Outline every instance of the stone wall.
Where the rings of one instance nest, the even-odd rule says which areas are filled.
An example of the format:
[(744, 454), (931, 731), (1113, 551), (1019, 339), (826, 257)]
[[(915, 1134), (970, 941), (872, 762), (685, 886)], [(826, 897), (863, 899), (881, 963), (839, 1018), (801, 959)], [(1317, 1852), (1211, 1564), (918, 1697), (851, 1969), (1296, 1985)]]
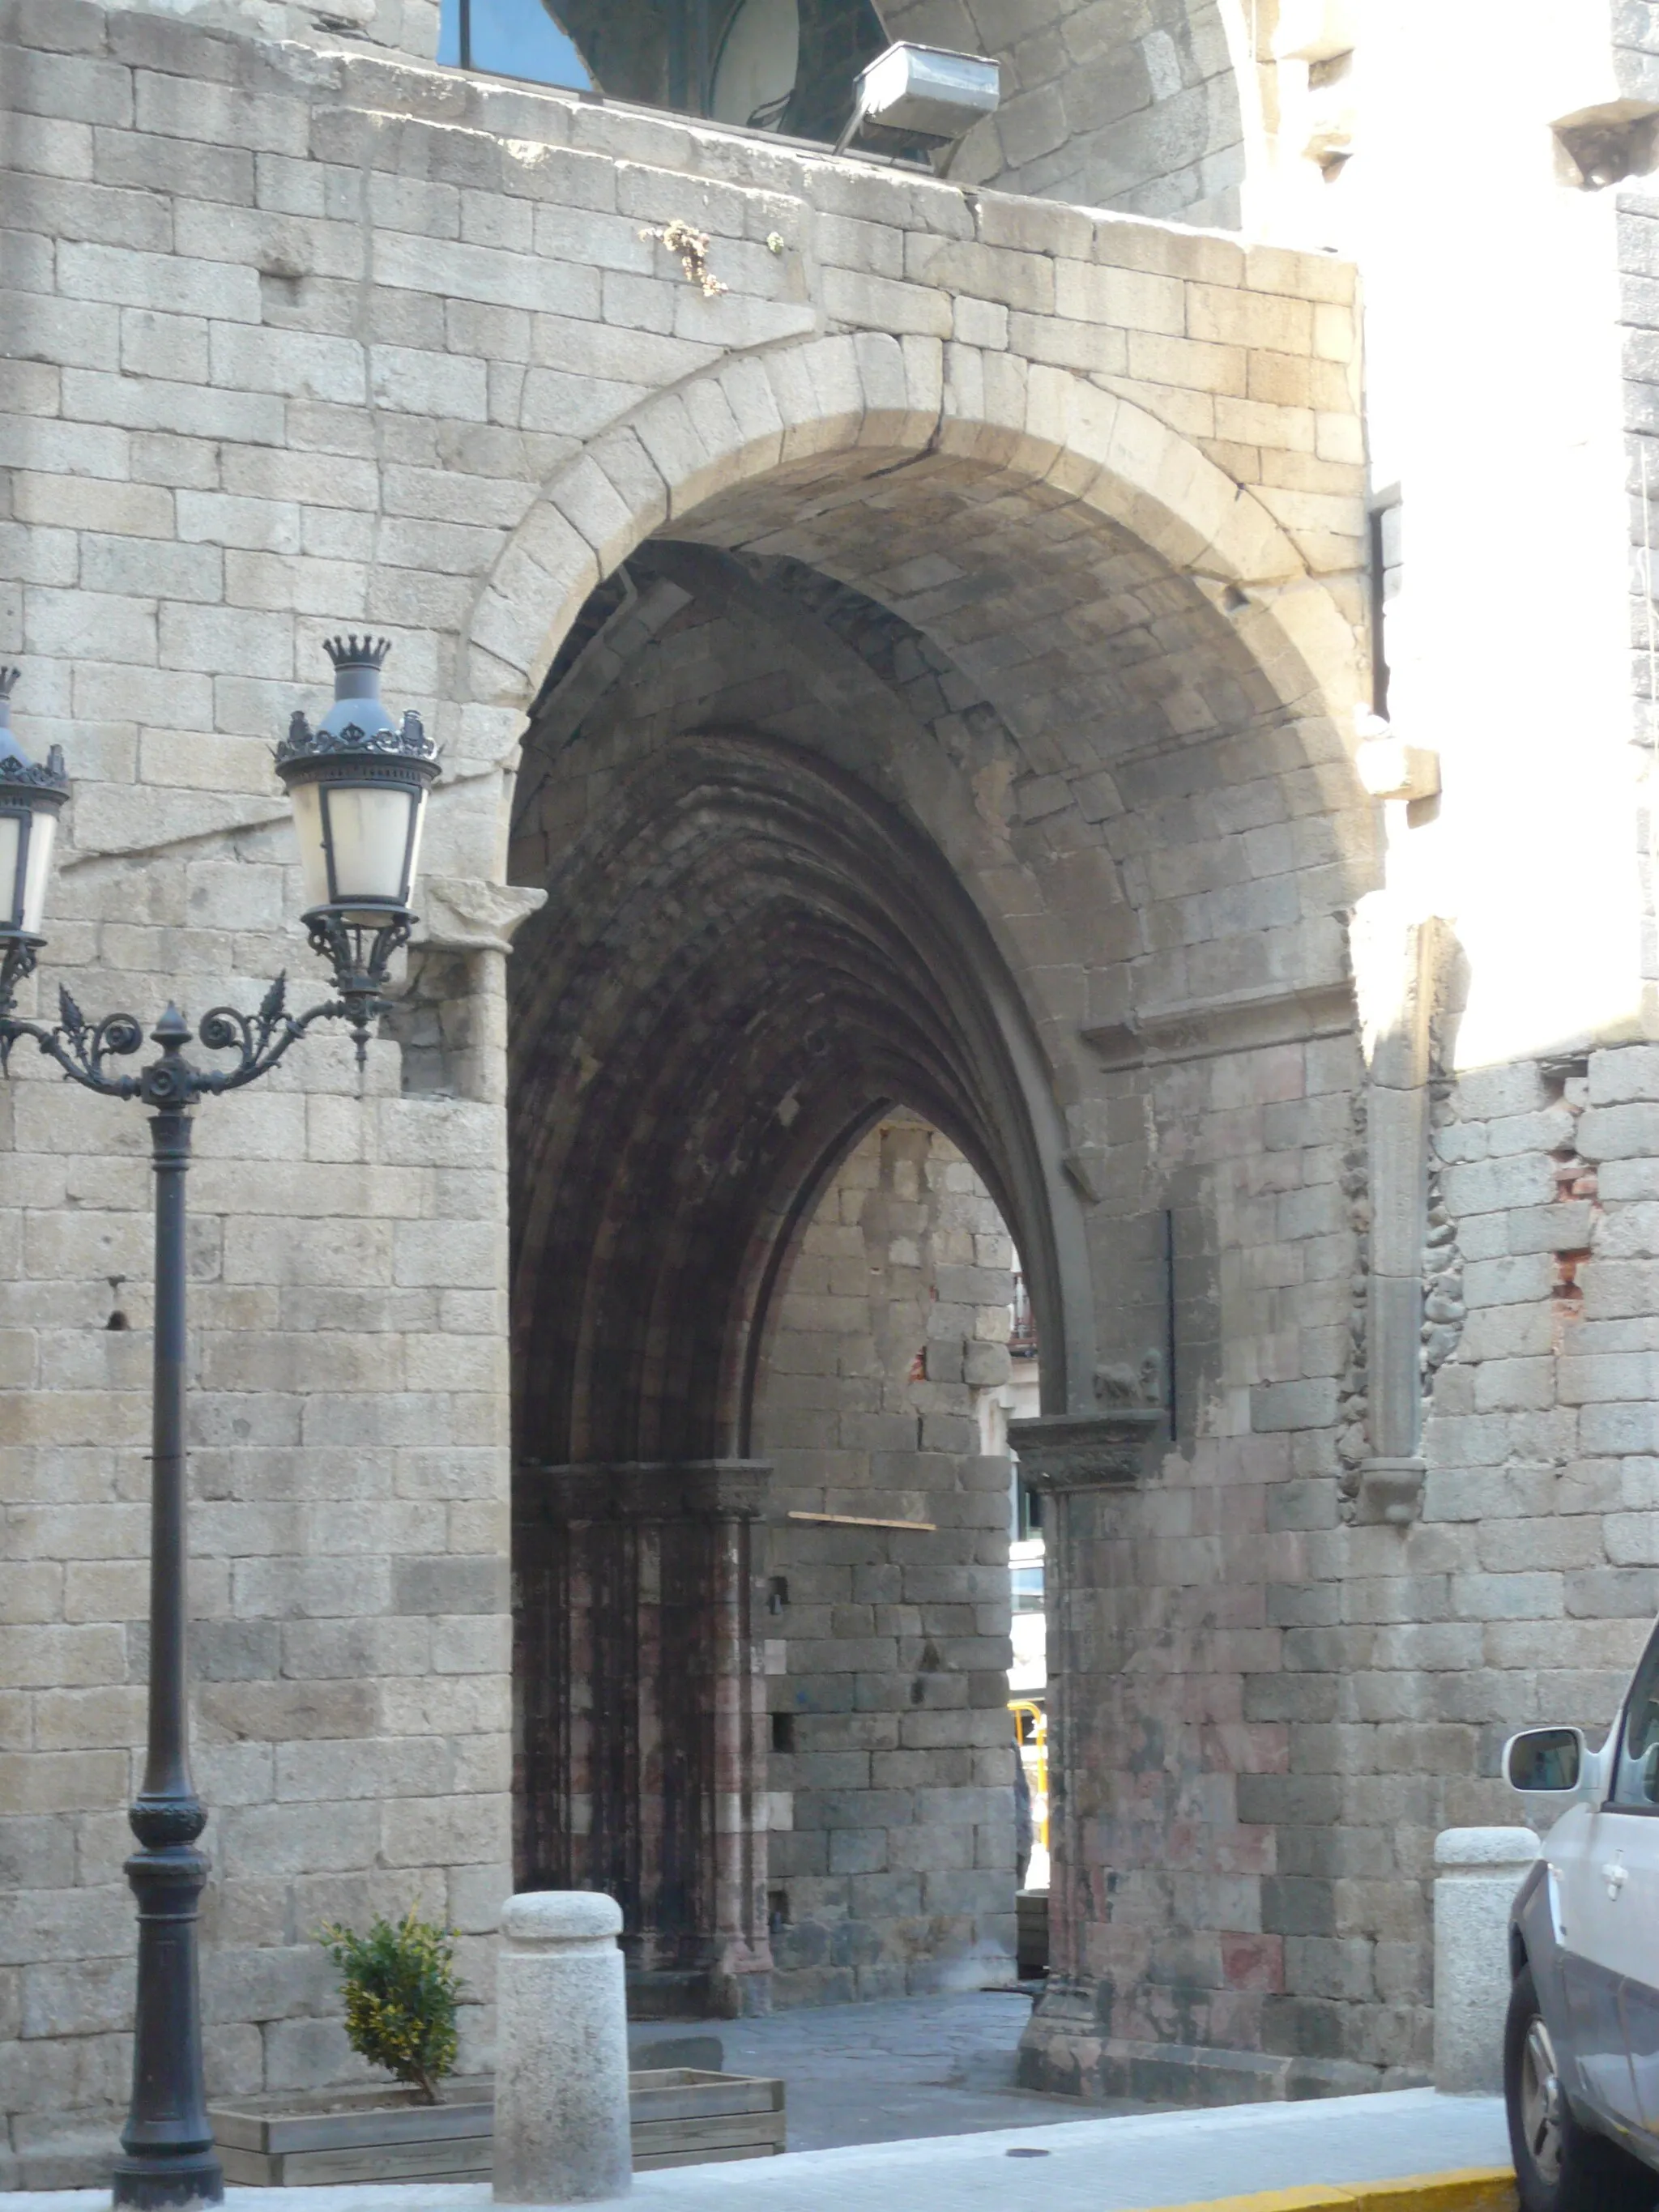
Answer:
[[(458, 1927), (472, 1998), (463, 2012), (464, 2064), (487, 2050), (490, 1942), (507, 1870), (502, 1152), (499, 1110), (488, 1098), (399, 1097), (396, 1047), (377, 1043), (361, 1085), (343, 1038), (316, 1042), (264, 1091), (203, 1112), (191, 1180), (193, 1657), (198, 1778), (212, 1812), (204, 1995), (210, 2085), (216, 2091), (305, 2086), (354, 2074), (317, 1928), (415, 1905)], [(19, 2171), (45, 2181), (82, 2172), (69, 2147), (102, 2143), (131, 2073), (131, 1901), (121, 1875), (143, 1722), (148, 1592), (149, 1171), (138, 1111), (67, 1091), (25, 1049), (0, 1093), (7, 1138), (5, 1502), (3, 1808), (5, 2087)], [(59, 879), (53, 944), (88, 1006), (159, 1008), (175, 990), (204, 1012), (210, 960), (246, 1004), (256, 976), (284, 955), (271, 927), (299, 898), (284, 844), (258, 830), (210, 849), (81, 860)]]
[[(1194, 1256), (1192, 1312), (1215, 1319), (1186, 1415), (1225, 1489), (1329, 1435), (1345, 1361), (1325, 1287), (1281, 1297), (1274, 1254), (1328, 1227), (1328, 1128), (1273, 1054), (1210, 1063), (1206, 1131), (1180, 1078), (1110, 1075), (1110, 1053), (1081, 1034), (1128, 1033), (1244, 999), (1300, 1019), (1344, 983), (1341, 914), (1373, 878), (1371, 812), (1352, 780), (1346, 716), (1358, 696), (1362, 517), (1352, 272), (359, 52), (265, 46), (154, 16), (39, 0), (6, 16), (8, 238), (1, 644), (26, 662), (20, 724), (64, 742), (80, 786), (51, 908), (46, 981), (64, 974), (87, 1006), (251, 1001), (292, 958), (299, 895), (266, 748), (298, 694), (314, 702), (320, 639), (335, 623), (384, 626), (396, 639), (388, 687), (431, 722), (447, 772), (433, 807), (417, 1004), (375, 1050), (361, 1100), (342, 1047), (297, 1054), (279, 1085), (203, 1114), (198, 1174), (198, 1727), (218, 1870), (210, 1902), (216, 2080), (287, 2086), (347, 2068), (332, 2002), (306, 1939), (318, 1917), (417, 1896), (488, 1929), (508, 1877), (503, 1133), (505, 939), (538, 889), (596, 883), (612, 822), (651, 777), (702, 776), (675, 794), (665, 846), (611, 909), (560, 906), (519, 972), (526, 1060), (547, 1063), (548, 1126), (570, 1127), (623, 1066), (650, 1074), (673, 997), (617, 1001), (630, 945), (704, 923), (721, 973), (687, 1018), (687, 1047), (729, 1073), (704, 1126), (617, 1124), (592, 1158), (623, 1174), (636, 1136), (684, 1212), (626, 1220), (641, 1269), (723, 1187), (710, 1163), (797, 1158), (854, 1060), (929, 1115), (954, 1111), (1046, 1300), (1044, 1382), (1066, 1410), (1087, 1414), (1096, 1371), (1140, 1360), (1172, 1204)], [(106, 2127), (126, 2053), (127, 1902), (116, 1878), (130, 1782), (143, 1548), (143, 1174), (135, 1125), (52, 1085), (26, 1051), (4, 1091), (15, 1412), (7, 1446), (9, 1798), (21, 1900), (12, 1908), (0, 2020), (18, 2033), (13, 2154), (40, 2179), (53, 2132)], [(1145, 1587), (1203, 1611), (1222, 1579), (1242, 1618), (1279, 1564), (1208, 1538)], [(651, 1365), (632, 1398), (614, 1383), (618, 1425), (732, 1411)], [(641, 231), (694, 218), (713, 235), (711, 296)], [(599, 971), (598, 1029), (537, 1004), (562, 960)], [(1166, 1651), (1159, 1596), (1124, 1600), (1119, 1653)], [(554, 665), (534, 720), (514, 877), (502, 881), (524, 718)], [(707, 836), (710, 876), (682, 908), (652, 889)], [(1208, 1931), (1253, 1938), (1255, 1889), (1218, 1894)], [(814, 833), (775, 869), (762, 827), (816, 807)], [(727, 1051), (716, 1020), (761, 1009), (775, 1049)], [(1267, 1644), (1219, 1646), (1216, 1698), (1241, 1700), (1246, 1657)], [(1190, 2011), (1196, 2037), (1243, 2033), (1224, 2004)], [(725, 846), (714, 836), (734, 790), (762, 793)], [(1126, 1752), (1117, 1790), (1144, 1787), (1146, 1746)], [(634, 586), (594, 598), (654, 538)], [(536, 1127), (514, 1163), (533, 1200)], [(781, 884), (793, 933), (765, 934)]]
[[(1000, 111), (939, 159), (957, 182), (1238, 230), (1247, 150), (1236, 70), (1254, 70), (1256, 45), (1267, 51), (1268, 23), (1227, 20), (1235, 0), (1157, 0), (1152, 7), (1121, 0), (998, 0), (991, 7), (961, 0), (801, 0), (801, 61), (796, 96), (775, 126), (795, 138), (834, 140), (850, 109), (854, 76), (888, 37), (995, 57), (1003, 71)], [(440, 9), (435, 0), (342, 0), (325, 13), (295, 0), (156, 0), (155, 14), (216, 28), (330, 46), (343, 29), (371, 47), (428, 63), (438, 49)], [(676, 47), (663, 10), (648, 0), (608, 7), (574, 0), (557, 13), (599, 91), (614, 100), (685, 111), (697, 105), (688, 82), (692, 55)], [(709, 56), (714, 60), (732, 10), (711, 9)]]
[[(784, 1289), (758, 1389), (757, 1450), (774, 1463), (767, 1565), (771, 1814), (769, 1875), (775, 2006), (977, 1988), (1012, 1978), (1015, 1869), (1008, 1684), (1009, 1462), (980, 1456), (976, 1393), (1006, 1377), (1012, 1246), (985, 1186), (955, 1146), (918, 1119), (887, 1117), (848, 1156), (805, 1227)], [(927, 1532), (817, 1524), (790, 1515), (932, 1522)]]
[[(751, 1390), (775, 1253), (859, 1117), (900, 1098), (951, 1127), (1033, 1263), (1051, 1413), (1085, 1422), (1173, 1389), (1176, 1437), (1077, 1509), (1057, 1642), (1073, 1732), (1056, 1809), (1061, 1972), (1035, 2027), (1033, 2077), (1136, 2094), (1304, 2091), (1414, 2078), (1427, 2057), (1427, 1844), (1437, 1826), (1500, 1816), (1501, 1735), (1518, 1720), (1604, 1718), (1654, 1598), (1650, 1400), (1656, 1090), (1627, 972), (1618, 483), (1547, 413), (1528, 421), (1583, 552), (1558, 653), (1506, 586), (1468, 576), (1471, 482), (1514, 494), (1511, 448), (1471, 404), (1456, 419), (1455, 467), (1422, 396), (1410, 285), (1449, 226), (1398, 194), (1400, 252), (1370, 285), (1382, 366), (1369, 428), (1407, 517), (1389, 654), (1402, 729), (1446, 763), (1442, 799), (1392, 799), (1381, 823), (1356, 780), (1349, 716), (1368, 696), (1353, 277), (1342, 263), (975, 190), (327, 46), (270, 47), (165, 19), (42, 0), (7, 15), (3, 647), (25, 670), (19, 722), (63, 741), (78, 781), (43, 971), (91, 1006), (250, 1001), (297, 943), (295, 872), (268, 773), (270, 739), (337, 623), (385, 627), (392, 696), (419, 702), (445, 747), (410, 1004), (376, 1045), (361, 1096), (339, 1043), (316, 1043), (264, 1093), (204, 1110), (197, 1173), (198, 1724), (216, 1880), (210, 1897), (216, 2084), (281, 2087), (349, 2070), (318, 1954), (317, 1921), (420, 1898), (463, 1928), (480, 1999), (487, 1933), (507, 1881), (506, 1170), (539, 1225), (602, 1188), (614, 1211), (548, 1283), (520, 1278), (523, 1410), (575, 1460), (775, 1452), (780, 1496), (948, 1502), (1001, 1542), (1003, 1497), (956, 1423), (968, 1371), (865, 1407), (799, 1407), (778, 1427), (781, 1355), (823, 1363), (841, 1331), (773, 1336), (772, 1401)], [(14, 2172), (78, 2175), (59, 2137), (104, 2141), (127, 2062), (128, 1902), (118, 1880), (142, 1668), (145, 1207), (141, 1133), (13, 1055), (0, 1248), (6, 1255), (5, 1826), (15, 1888), (0, 1961)], [(789, 1916), (772, 1962), (782, 1995), (897, 1987), (912, 1873), (939, 1949), (979, 1966), (998, 1954), (1000, 1593), (927, 1595), (896, 1532), (884, 1557), (816, 1534), (773, 1572), (791, 1583), (775, 1697), (833, 1677), (895, 1743), (830, 1741), (775, 1753), (796, 1825), (773, 1838)], [(1369, 1525), (1354, 1485), (1371, 1408), (1365, 1279), (1376, 1193), (1346, 915), (1373, 890), (1443, 916), (1431, 1162), (1423, 1162), (1426, 1335), (1420, 1517)], [(785, 1760), (846, 1760), (872, 1815), (879, 1760), (921, 1759), (985, 1818), (971, 1867), (897, 1865), (920, 1824), (841, 1817)], [(1225, 191), (1225, 125), (1203, 26), (1097, 78), (1146, 85), (1212, 118), (1209, 138), (1109, 184)], [(792, 1455), (920, 1410), (928, 1480), (811, 1477)], [(1613, 283), (1591, 197), (1541, 168), (1526, 185), (1559, 280)], [(1644, 560), (1646, 198), (1626, 192), (1631, 470)], [(1115, 15), (1080, 9), (1021, 33), (1012, 123), (1048, 112), (1059, 37), (1121, 43)], [(794, 1667), (836, 1604), (869, 1607), (884, 1665)], [(1472, 634), (1508, 637), (1529, 680), (1496, 735)], [(550, 891), (514, 975), (520, 1119), (510, 1152), (502, 957), (511, 927)], [(711, 234), (706, 293), (644, 232), (679, 216)], [(997, 169), (1030, 190), (1085, 190), (1005, 146)], [(1441, 269), (1443, 302), (1487, 300), (1485, 264)], [(562, 1312), (599, 1316), (604, 1352), (584, 1369)], [(936, 1708), (969, 1742), (907, 1741)]]
[(375, 51), (429, 64), (438, 49), (442, 0), (335, 0), (325, 10), (306, 0), (152, 0), (134, 12), (149, 14), (166, 23), (262, 40), (332, 46), (349, 40)]
[(1245, 153), (1233, 54), (1218, 0), (1158, 0), (1152, 6), (1111, 0), (888, 0), (882, 12), (893, 36), (997, 56), (1002, 69), (1002, 102), (995, 116), (975, 127), (949, 161), (949, 174), (1009, 191), (1228, 228), (1239, 228)]
[[(337, 1043), (203, 1115), (197, 1174), (198, 1733), (216, 1863), (208, 1972), (217, 2087), (284, 2087), (347, 2071), (316, 1919), (419, 1899), (483, 1939), (507, 1880), (504, 1243), (591, 1184), (616, 1212), (518, 1303), (528, 1411), (569, 1456), (752, 1449), (744, 1404), (768, 1258), (849, 1123), (899, 1097), (969, 1143), (1034, 1269), (1051, 1413), (1086, 1425), (1172, 1388), (1177, 1433), (1134, 1480), (1101, 1484), (1078, 1507), (1056, 1647), (1070, 1703), (1059, 1778), (1061, 1972), (1029, 2051), (1049, 2085), (1209, 2096), (1415, 2079), (1427, 2058), (1428, 1839), (1440, 1825), (1501, 1817), (1502, 1733), (1521, 1719), (1604, 1719), (1655, 1596), (1650, 1414), (1656, 1075), (1635, 949), (1625, 496), (1646, 613), (1650, 208), (1624, 193), (1624, 344), (1634, 439), (1621, 447), (1613, 391), (1619, 210), (1563, 179), (1542, 125), (1583, 58), (1535, 20), (1490, 94), (1516, 198), (1472, 258), (1443, 148), (1464, 125), (1468, 68), (1425, 75), (1406, 34), (1378, 19), (1365, 155), (1386, 210), (1369, 246), (1371, 410), (1361, 438), (1352, 271), (1329, 257), (1251, 248), (328, 46), (268, 47), (153, 15), (42, 0), (8, 9), (2, 648), (26, 664), (18, 718), (78, 779), (43, 975), (92, 1006), (253, 1000), (292, 957), (299, 899), (266, 750), (336, 623), (380, 625), (444, 747), (414, 1000), (361, 1093)], [(0, 1927), (11, 2172), (45, 2181), (88, 2171), (50, 2145), (105, 2142), (129, 2054), (129, 1903), (118, 1880), (139, 1721), (146, 1200), (141, 1133), (14, 1055), (5, 1115), (5, 1845), (14, 1889)], [(1368, 1525), (1367, 1262), (1377, 1195), (1346, 917), (1386, 877), (1387, 896), (1450, 949), (1437, 985), (1420, 1518)], [(1404, 489), (1389, 656), (1401, 734), (1443, 764), (1443, 789), (1372, 805), (1355, 775), (1351, 714), (1368, 701), (1365, 456)], [(1048, 22), (1118, 55), (1117, 16), (1098, 9), (1032, 21), (1007, 117), (1039, 120), (1063, 95)], [(1224, 189), (1225, 123), (1110, 189)], [(552, 891), (514, 971), (525, 1117), (510, 1154), (502, 979), (510, 927)], [(1470, 563), (1470, 544), (1572, 544), (1539, 617), (1510, 560)], [(641, 232), (679, 217), (711, 233), (712, 293)], [(1534, 301), (1548, 328), (1492, 375), (1490, 333)], [(1000, 148), (995, 174), (1082, 191), (1041, 167), (1064, 147)], [(562, 1314), (595, 1316), (605, 1358), (561, 1366)], [(1095, 88), (1153, 86), (1155, 24)], [(1196, 32), (1189, 106), (1218, 117)]]
[[(1022, 2064), (1031, 2085), (1182, 2100), (1322, 2092), (1411, 2068), (1419, 2054), (1389, 2041), (1392, 2017), (1373, 1986), (1335, 1991), (1304, 1904), (1328, 1850), (1343, 1848), (1336, 1806), (1319, 1797), (1290, 1723), (1338, 1693), (1334, 1660), (1297, 1632), (1347, 1602), (1346, 1553), (1361, 1534), (1340, 1528), (1335, 1425), (1358, 1247), (1343, 1180), (1362, 1066), (1345, 1018), (1333, 1011), (1328, 1034), (1218, 1054), (1197, 1024), (1161, 1064), (1121, 1066), (1103, 1086), (1118, 1099), (1114, 1188), (1098, 1228), (1141, 1247), (1140, 1341), (1159, 1370), (1164, 1254), (1139, 1231), (1149, 1193), (1160, 1189), (1173, 1210), (1175, 1449), (1154, 1441), (1161, 1475), (1141, 1493), (1085, 1489), (1066, 1498), (1063, 1532), (1050, 1536), (1050, 1680), (1064, 1679), (1065, 1784), (1050, 1820), (1058, 1844), (1051, 1910), (1061, 1972), (1034, 2020)], [(1352, 1998), (1351, 2016), (1324, 2000)]]

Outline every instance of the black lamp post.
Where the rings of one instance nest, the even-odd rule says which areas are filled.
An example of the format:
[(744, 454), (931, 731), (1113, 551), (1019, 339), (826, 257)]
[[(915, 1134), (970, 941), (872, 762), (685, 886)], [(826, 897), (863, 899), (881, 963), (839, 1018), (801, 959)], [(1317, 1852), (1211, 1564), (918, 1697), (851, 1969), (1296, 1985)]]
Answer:
[(275, 763), (293, 800), (309, 907), (304, 916), (313, 946), (331, 963), (337, 996), (297, 1016), (287, 1012), (284, 977), (278, 975), (253, 1015), (228, 1006), (210, 1010), (195, 1033), (207, 1051), (234, 1054), (228, 1066), (200, 1067), (184, 1057), (191, 1027), (171, 1004), (150, 1036), (160, 1055), (136, 1073), (116, 1073), (110, 1064), (142, 1049), (141, 1022), (121, 1012), (89, 1024), (61, 988), (58, 1023), (50, 1028), (14, 1015), (16, 985), (36, 967), (55, 822), (70, 791), (58, 746), (42, 766), (27, 760), (10, 728), (9, 701), (18, 671), (0, 669), (0, 1072), (17, 1042), (28, 1037), (77, 1085), (149, 1109), (156, 1183), (150, 1631), (147, 1751), (142, 1785), (128, 1816), (139, 1846), (125, 1867), (139, 1909), (133, 2096), (112, 2183), (116, 2207), (189, 2208), (221, 2203), (224, 2188), (206, 2114), (198, 1974), (198, 1905), (209, 1863), (196, 1844), (208, 1818), (190, 1776), (186, 1662), (185, 1177), (189, 1166), (191, 1110), (202, 1099), (261, 1079), (318, 1020), (349, 1021), (362, 1065), (374, 1022), (388, 1006), (383, 994), (390, 957), (409, 939), (412, 890), (425, 798), (438, 772), (435, 750), (412, 709), (394, 725), (380, 697), (380, 672), (389, 643), (351, 637), (326, 645), (336, 672), (336, 700), (314, 732), (297, 711)]

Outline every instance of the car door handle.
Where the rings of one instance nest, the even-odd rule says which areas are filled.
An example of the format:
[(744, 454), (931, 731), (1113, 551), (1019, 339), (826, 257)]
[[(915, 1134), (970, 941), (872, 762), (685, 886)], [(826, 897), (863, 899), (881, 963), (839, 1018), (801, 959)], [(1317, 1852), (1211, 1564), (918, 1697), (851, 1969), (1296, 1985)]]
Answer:
[(1616, 1861), (1605, 1863), (1601, 1870), (1611, 1898), (1616, 1899), (1628, 1880), (1628, 1871), (1621, 1863)]

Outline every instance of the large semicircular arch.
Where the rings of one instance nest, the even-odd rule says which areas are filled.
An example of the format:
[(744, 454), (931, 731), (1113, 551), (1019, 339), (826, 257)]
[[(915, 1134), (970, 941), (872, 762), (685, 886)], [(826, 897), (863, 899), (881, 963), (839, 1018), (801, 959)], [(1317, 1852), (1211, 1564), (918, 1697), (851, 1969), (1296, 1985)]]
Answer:
[(1041, 485), (1124, 528), (1177, 573), (1249, 593), (1237, 629), (1285, 706), (1344, 717), (1362, 700), (1364, 659), (1353, 622), (1267, 507), (1187, 438), (1138, 404), (1063, 368), (949, 349), (865, 333), (821, 337), (757, 355), (738, 355), (658, 393), (592, 440), (552, 477), (496, 560), (475, 602), (466, 641), (470, 696), (500, 706), (527, 706), (590, 592), (649, 534), (687, 521), (714, 497), (786, 469), (839, 455), (883, 470), (938, 452), (971, 461), (1017, 485)]

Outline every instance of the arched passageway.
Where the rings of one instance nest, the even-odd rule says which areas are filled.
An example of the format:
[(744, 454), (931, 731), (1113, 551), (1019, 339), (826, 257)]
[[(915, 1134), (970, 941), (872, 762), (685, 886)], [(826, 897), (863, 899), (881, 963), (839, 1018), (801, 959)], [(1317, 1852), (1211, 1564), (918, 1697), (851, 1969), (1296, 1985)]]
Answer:
[[(842, 1161), (805, 1227), (772, 1310), (755, 1394), (756, 1444), (771, 1468), (765, 1542), (769, 1815), (767, 1898), (774, 2007), (993, 1987), (1011, 1978), (1016, 1966), (1014, 1909), (1041, 1820), (1027, 1792), (1023, 1832), (1013, 1788), (1011, 1536), (1027, 1535), (1030, 1506), (1011, 1486), (1006, 1438), (1010, 1413), (1035, 1411), (1039, 1365), (1028, 1319), (1014, 1338), (1017, 1249), (988, 1188), (957, 1147), (921, 1115), (897, 1109), (882, 1116)], [(1018, 1688), (1042, 1696), (1041, 1621), (1021, 1613)], [(1041, 1582), (1040, 1543), (1022, 1552), (1022, 1596)]]
[[(1176, 513), (1101, 466), (957, 426), (951, 451), (851, 444), (826, 425), (823, 451), (739, 476), (641, 543), (632, 529), (552, 660), (531, 717), (510, 871), (550, 896), (519, 941), (513, 1009), (519, 1880), (608, 1887), (624, 1901), (636, 2010), (733, 2011), (768, 2001), (769, 1657), (782, 1651), (765, 1614), (776, 1499), (756, 1395), (779, 1297), (806, 1223), (849, 1152), (896, 1104), (925, 1116), (977, 1170), (1027, 1261), (1044, 1348), (1044, 1412), (1084, 1423), (1098, 1415), (1097, 1381), (1164, 1339), (1164, 1188), (1186, 1139), (1161, 1140), (1143, 1079), (1103, 1083), (1085, 1035), (1197, 997), (1234, 999), (1338, 976), (1358, 800), (1323, 690), (1294, 640), (1328, 634), (1332, 602), (1278, 538), (1273, 576), (1249, 591), (1202, 564), (1205, 544)], [(1164, 473), (1232, 544), (1274, 543), (1241, 507), (1215, 507), (1199, 459)], [(1078, 1804), (1056, 1808), (1057, 1876), (1083, 1850)], [(1123, 1765), (1146, 1733), (1125, 1713)]]
[[(1066, 1255), (1051, 1208), (1052, 1114), (1022, 1081), (1041, 1061), (989, 933), (934, 851), (874, 795), (795, 745), (725, 732), (689, 736), (620, 777), (613, 798), (567, 848), (524, 973), (526, 1053), (519, 1079), (517, 1318), (522, 1358), (517, 1510), (523, 1723), (520, 1792), (521, 1881), (611, 1888), (627, 1907), (638, 2008), (738, 2009), (768, 1964), (766, 1681), (750, 1665), (768, 1632), (754, 1617), (759, 1585), (787, 1588), (790, 1547), (757, 1531), (769, 1519), (768, 1464), (753, 1456), (767, 1328), (801, 1235), (848, 1153), (884, 1110), (911, 1104), (976, 1160), (1030, 1253), (1035, 1300), (1061, 1343)], [(958, 1436), (943, 1453), (920, 1413), (876, 1423), (889, 1447), (884, 1490), (966, 1490), (917, 1572), (956, 1579), (972, 1607), (988, 1486), (973, 1440)], [(916, 1704), (953, 1705), (941, 1644), (971, 1659), (970, 1638), (946, 1636), (942, 1601), (937, 1638), (914, 1656)], [(834, 1464), (822, 1470), (830, 1513), (860, 1516)], [(989, 1481), (990, 1528), (1006, 1535), (1006, 1473)], [(875, 1518), (926, 1518), (911, 1499), (877, 1498)], [(998, 1711), (1005, 1692), (983, 1664), (977, 1705)], [(849, 1673), (823, 1696), (872, 1697)]]
[(690, 736), (621, 778), (615, 799), (568, 848), (522, 967), (520, 1324), (526, 1355), (520, 1404), (522, 1446), (553, 1461), (614, 1462), (743, 1456), (750, 1443), (757, 1333), (794, 1232), (838, 1160), (884, 1106), (912, 1103), (980, 1160), (1031, 1255), (1038, 1310), (1059, 1321), (1062, 1273), (1043, 1146), (1053, 1115), (1025, 1085), (1041, 1057), (988, 932), (934, 851), (874, 795), (802, 749), (751, 733), (720, 731)]

